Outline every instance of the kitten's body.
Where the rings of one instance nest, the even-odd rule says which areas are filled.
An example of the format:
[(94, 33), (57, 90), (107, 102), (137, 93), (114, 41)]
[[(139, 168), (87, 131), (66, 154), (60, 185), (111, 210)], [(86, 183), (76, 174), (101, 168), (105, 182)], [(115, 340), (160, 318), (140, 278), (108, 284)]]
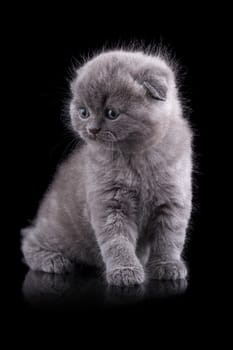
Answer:
[[(191, 151), (191, 132), (187, 122), (183, 118), (172, 71), (162, 59), (137, 53), (113, 52), (101, 55), (88, 63), (82, 68), (72, 86), (73, 98), (71, 105), (71, 115), (73, 128), (79, 132), (86, 143), (75, 150), (72, 154), (60, 167), (50, 188), (41, 204), (33, 226), (24, 230), (23, 249), (26, 262), (32, 269), (61, 273), (72, 270), (74, 262), (95, 265), (105, 270), (108, 282), (117, 285), (127, 285), (144, 282), (146, 271), (149, 277), (169, 279), (184, 278), (186, 274), (186, 269), (181, 257), (187, 227), (191, 211), (191, 172), (192, 168)], [(87, 135), (87, 122), (77, 117), (78, 100), (88, 101), (94, 116), (87, 121), (97, 126), (102, 123), (103, 134), (94, 138)], [(131, 106), (118, 122), (102, 120), (100, 107), (109, 97), (110, 105)], [(160, 96), (148, 96), (143, 82), (151, 80)], [(159, 91), (166, 77), (165, 90)], [(155, 74), (156, 79), (150, 78)]]

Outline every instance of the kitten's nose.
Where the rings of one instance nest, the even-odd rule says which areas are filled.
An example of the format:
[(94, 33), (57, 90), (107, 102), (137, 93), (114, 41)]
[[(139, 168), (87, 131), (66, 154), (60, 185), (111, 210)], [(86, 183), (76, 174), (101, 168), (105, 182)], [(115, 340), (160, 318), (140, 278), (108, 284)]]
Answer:
[(88, 131), (93, 134), (96, 135), (98, 133), (100, 133), (98, 132), (102, 129), (100, 128), (89, 128)]

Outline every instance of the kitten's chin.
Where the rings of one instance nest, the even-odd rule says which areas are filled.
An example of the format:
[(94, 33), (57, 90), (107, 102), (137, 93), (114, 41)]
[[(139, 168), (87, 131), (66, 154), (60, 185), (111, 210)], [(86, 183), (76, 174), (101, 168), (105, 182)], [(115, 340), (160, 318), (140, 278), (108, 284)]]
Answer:
[(104, 140), (99, 137), (95, 135), (91, 136), (87, 135), (80, 135), (83, 140), (88, 144), (93, 147), (97, 148), (101, 147), (109, 149), (111, 148), (112, 150), (113, 146), (113, 141), (109, 142), (111, 141)]
[(139, 137), (132, 137), (124, 138), (116, 140), (108, 140), (105, 138), (101, 138), (101, 136), (100, 135), (86, 136), (86, 134), (83, 138), (85, 142), (91, 146), (91, 148), (96, 149), (108, 150), (112, 152), (114, 150), (123, 152), (124, 153), (138, 153), (146, 151), (157, 143), (154, 137), (148, 137), (147, 139)]

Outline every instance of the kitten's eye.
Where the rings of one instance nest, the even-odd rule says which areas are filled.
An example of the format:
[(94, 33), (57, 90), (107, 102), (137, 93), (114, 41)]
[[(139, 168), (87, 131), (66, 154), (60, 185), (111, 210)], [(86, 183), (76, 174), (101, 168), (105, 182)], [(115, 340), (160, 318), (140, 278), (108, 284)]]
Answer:
[(107, 118), (111, 120), (113, 120), (117, 118), (120, 114), (120, 113), (112, 109), (106, 109), (105, 112), (106, 119)]
[(83, 107), (79, 109), (79, 114), (82, 119), (87, 119), (89, 116), (90, 115), (88, 109), (84, 107)]

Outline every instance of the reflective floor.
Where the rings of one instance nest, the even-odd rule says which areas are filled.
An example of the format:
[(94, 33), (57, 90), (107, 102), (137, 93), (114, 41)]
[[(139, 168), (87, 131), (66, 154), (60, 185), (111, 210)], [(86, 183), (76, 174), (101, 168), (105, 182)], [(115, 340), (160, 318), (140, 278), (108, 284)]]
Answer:
[(104, 278), (95, 271), (81, 271), (71, 275), (63, 275), (43, 273), (43, 272), (28, 271), (22, 286), (22, 291), (24, 299), (29, 305), (42, 308), (42, 306), (51, 307), (61, 305), (75, 305), (79, 307), (93, 306), (106, 306), (138, 303), (142, 301), (151, 301), (149, 300), (168, 298), (179, 295), (185, 294), (188, 284), (186, 280), (168, 281), (151, 281), (141, 286), (127, 288), (111, 287), (107, 285)]

